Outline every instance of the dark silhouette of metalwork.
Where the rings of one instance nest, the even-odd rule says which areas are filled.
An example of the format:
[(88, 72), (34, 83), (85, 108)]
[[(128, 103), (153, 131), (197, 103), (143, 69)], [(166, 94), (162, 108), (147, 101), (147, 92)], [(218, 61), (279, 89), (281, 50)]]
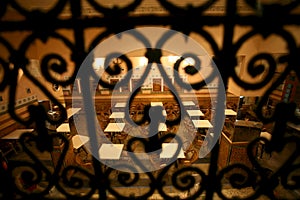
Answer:
[[(258, 103), (256, 113), (260, 120), (265, 123), (274, 122), (275, 126), (271, 141), (261, 138), (257, 138), (249, 144), (248, 151), (249, 158), (254, 167), (255, 171), (242, 164), (234, 164), (219, 170), (217, 164), (219, 148), (217, 143), (211, 153), (209, 171), (207, 176), (202, 170), (192, 166), (179, 169), (172, 175), (172, 185), (179, 190), (188, 191), (197, 183), (193, 176), (185, 174), (186, 172), (195, 173), (202, 178), (198, 189), (185, 199), (194, 199), (205, 192), (207, 199), (212, 199), (215, 192), (223, 199), (228, 199), (222, 192), (222, 180), (226, 177), (234, 188), (240, 189), (247, 186), (253, 186), (255, 192), (246, 199), (255, 199), (262, 195), (266, 195), (271, 199), (275, 199), (273, 192), (280, 182), (284, 188), (292, 190), (300, 188), (299, 177), (292, 174), (300, 169), (300, 165), (293, 162), (299, 155), (300, 142), (298, 136), (284, 137), (287, 122), (293, 122), (299, 125), (299, 120), (295, 115), (296, 106), (292, 103), (279, 103), (273, 115), (266, 117), (262, 111), (268, 97), (279, 85), (291, 71), (296, 72), (298, 79), (300, 75), (299, 48), (294, 37), (288, 30), (284, 29), (285, 25), (300, 25), (300, 15), (292, 12), (300, 3), (299, 1), (290, 1), (286, 5), (272, 4), (261, 4), (254, 0), (245, 0), (246, 4), (251, 7), (253, 13), (248, 15), (239, 15), (236, 0), (226, 0), (224, 15), (208, 15), (204, 13), (218, 1), (208, 0), (200, 6), (193, 6), (179, 7), (169, 1), (163, 0), (158, 1), (167, 12), (166, 15), (145, 14), (140, 16), (130, 15), (143, 1), (137, 0), (123, 7), (106, 8), (96, 1), (92, 0), (87, 1), (99, 15), (84, 17), (82, 13), (83, 8), (80, 0), (61, 0), (56, 2), (52, 8), (45, 12), (38, 10), (28, 10), (15, 0), (1, 0), (0, 5), (0, 33), (23, 31), (31, 32), (22, 42), (19, 47), (15, 47), (0, 34), (0, 43), (9, 53), (9, 57), (5, 58), (0, 55), (0, 62), (2, 77), (0, 81), (0, 91), (9, 88), (9, 104), (8, 111), (12, 118), (26, 126), (36, 124), (37, 137), (25, 132), (20, 139), (21, 145), (33, 162), (15, 162), (7, 168), (1, 164), (1, 183), (0, 194), (2, 199), (14, 199), (16, 193), (26, 199), (43, 199), (54, 185), (67, 199), (91, 199), (93, 194), (98, 193), (100, 199), (108, 199), (107, 190), (117, 199), (148, 199), (156, 190), (165, 199), (174, 199), (164, 189), (165, 183), (163, 178), (170, 169), (171, 165), (166, 167), (159, 171), (157, 176), (149, 172), (145, 173), (150, 181), (149, 190), (141, 196), (131, 196), (127, 197), (114, 189), (108, 177), (112, 169), (104, 169), (102, 165), (97, 159), (93, 159), (93, 166), (95, 175), (78, 166), (61, 167), (68, 148), (68, 140), (60, 135), (49, 135), (45, 127), (46, 119), (53, 124), (61, 124), (66, 118), (66, 111), (56, 98), (27, 69), (28, 60), (26, 53), (33, 42), (37, 40), (46, 41), (51, 38), (59, 39), (71, 51), (70, 58), (75, 64), (75, 69), (68, 80), (57, 80), (51, 72), (61, 74), (66, 71), (68, 67), (63, 57), (54, 53), (46, 55), (41, 61), (41, 71), (46, 80), (60, 86), (66, 86), (72, 84), (82, 63), (92, 49), (107, 36), (131, 29), (143, 25), (168, 25), (173, 29), (185, 34), (196, 33), (206, 39), (214, 53), (214, 60), (221, 74), (224, 85), (228, 87), (228, 79), (232, 78), (239, 85), (246, 90), (252, 90), (264, 87), (271, 81), (275, 74), (276, 68), (279, 63), (286, 63), (286, 68), (268, 89)], [(268, 74), (260, 82), (254, 83), (245, 82), (238, 75), (235, 70), (237, 63), (237, 53), (243, 44), (254, 36), (259, 35), (265, 38), (273, 34), (281, 37), (286, 43), (287, 54), (276, 60), (269, 53), (260, 53), (254, 56), (247, 67), (248, 73), (255, 78), (266, 70), (264, 65), (256, 66), (256, 61), (263, 60), (268, 63)], [(30, 116), (28, 120), (21, 119), (15, 111), (15, 104), (18, 82), (17, 78), (19, 68), (23, 70), (25, 76), (29, 78), (61, 111), (61, 117), (57, 120), (50, 119), (41, 106), (28, 106)], [(267, 152), (282, 151), (285, 145), (294, 144), (296, 148), (278, 170), (270, 174), (258, 163), (252, 150), (258, 141), (264, 141)], [(56, 168), (50, 172), (45, 166), (26, 146), (27, 140), (37, 143), (40, 151), (53, 151), (52, 142), (56, 136), (66, 143)], [(31, 171), (24, 170), (21, 175), (25, 182), (30, 185), (39, 183), (43, 179), (47, 179), (47, 186), (41, 191), (37, 193), (27, 193), (15, 185), (13, 170), (24, 166), (31, 169)], [(212, 26), (224, 25), (223, 41), (222, 46), (218, 46), (212, 35), (202, 27), (207, 26)], [(121, 172), (117, 175), (119, 183), (124, 186), (131, 186), (140, 179), (140, 175)], [(103, 28), (107, 29), (99, 35), (88, 46), (84, 38), (84, 31), (90, 28)], [(145, 57), (149, 58), (149, 63), (160, 63), (161, 53), (158, 49), (148, 49)], [(235, 27), (239, 25), (253, 27), (237, 40), (233, 41)], [(5, 14), (12, 7), (24, 20), (11, 21), (4, 19)], [(74, 41), (70, 40), (57, 31), (62, 28), (72, 30), (74, 34)], [(70, 7), (70, 16), (65, 18), (58, 17), (68, 3)], [(88, 180), (87, 184), (81, 179), (77, 177), (68, 177), (70, 173), (76, 171)], [(126, 62), (128, 68), (132, 67), (131, 60), (124, 55), (118, 58)], [(119, 73), (118, 63), (115, 63), (116, 70), (108, 68), (107, 73), (113, 75)], [(205, 84), (201, 82), (192, 85), (193, 89), (201, 89)], [(88, 192), (81, 194), (75, 192), (82, 187), (89, 188)], [(107, 88), (115, 88), (111, 85), (102, 80), (98, 83)], [(146, 140), (138, 139), (134, 139), (128, 143), (128, 150), (135, 140), (146, 144)], [(194, 74), (196, 69), (190, 66), (185, 71), (189, 74)], [(81, 77), (82, 84), (88, 83), (90, 77)], [(136, 88), (129, 102), (130, 103), (140, 88)], [(89, 122), (89, 132), (93, 132), (93, 122)], [(91, 99), (86, 98), (83, 103), (91, 105)], [(176, 71), (182, 59), (178, 61), (174, 67)], [(177, 83), (184, 87), (184, 83), (177, 79)], [(161, 143), (171, 135), (159, 139)], [(55, 59), (58, 63), (50, 64)], [(237, 174), (236, 169), (243, 172)], [(73, 189), (71, 193), (66, 187)], [(88, 96), (88, 91), (83, 91)], [(176, 99), (181, 106), (180, 100)]]

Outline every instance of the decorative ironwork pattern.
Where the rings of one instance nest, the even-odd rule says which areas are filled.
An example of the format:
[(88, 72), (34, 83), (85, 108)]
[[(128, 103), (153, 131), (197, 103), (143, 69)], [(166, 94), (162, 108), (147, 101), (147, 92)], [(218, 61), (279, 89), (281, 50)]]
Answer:
[[(44, 122), (48, 121), (53, 124), (61, 124), (67, 117), (66, 110), (44, 85), (34, 77), (26, 66), (29, 62), (27, 55), (31, 44), (37, 41), (45, 42), (52, 38), (61, 41), (70, 51), (69, 59), (76, 65), (70, 70), (64, 57), (56, 53), (49, 53), (41, 59), (41, 72), (47, 81), (62, 86), (68, 86), (74, 82), (78, 71), (82, 63), (89, 53), (97, 44), (108, 36), (141, 26), (156, 26), (167, 25), (172, 29), (188, 35), (192, 33), (200, 35), (209, 43), (214, 55), (214, 61), (217, 65), (222, 77), (224, 85), (228, 86), (229, 77), (245, 90), (253, 90), (268, 87), (270, 82), (274, 81), (264, 94), (257, 106), (256, 113), (260, 120), (266, 123), (275, 123), (271, 141), (260, 138), (256, 139), (249, 144), (247, 151), (249, 158), (255, 169), (254, 171), (246, 165), (234, 164), (218, 171), (219, 144), (215, 145), (211, 153), (208, 175), (196, 167), (187, 167), (176, 170), (171, 177), (171, 184), (180, 191), (190, 191), (197, 183), (199, 187), (184, 199), (195, 199), (205, 193), (206, 199), (212, 199), (215, 194), (224, 199), (229, 199), (223, 192), (222, 183), (225, 178), (229, 180), (232, 187), (239, 189), (253, 185), (253, 193), (244, 199), (255, 199), (263, 195), (275, 200), (273, 191), (279, 184), (278, 178), (283, 187), (291, 190), (300, 189), (299, 177), (294, 175), (300, 166), (294, 162), (299, 157), (300, 145), (299, 137), (284, 137), (287, 122), (300, 123), (295, 114), (296, 105), (292, 103), (278, 103), (272, 117), (263, 115), (263, 108), (269, 96), (285, 79), (292, 70), (300, 78), (299, 46), (294, 37), (285, 26), (289, 25), (300, 26), (300, 15), (292, 11), (299, 6), (300, 2), (295, 0), (288, 1), (284, 3), (261, 3), (255, 0), (243, 0), (252, 14), (244, 15), (238, 12), (238, 0), (227, 0), (224, 7), (224, 14), (218, 15), (205, 14), (213, 9), (218, 0), (207, 0), (199, 6), (187, 5), (181, 8), (171, 1), (163, 0), (158, 0), (159, 4), (168, 13), (161, 15), (146, 14), (142, 15), (131, 14), (145, 1), (141, 0), (134, 0), (122, 7), (115, 6), (111, 8), (103, 6), (100, 1), (90, 0), (86, 1), (96, 14), (92, 16), (83, 15), (83, 0), (59, 0), (54, 2), (51, 8), (45, 11), (39, 10), (29, 10), (23, 6), (21, 2), (14, 0), (2, 0), (0, 4), (0, 43), (9, 56), (0, 55), (0, 67), (1, 71), (0, 90), (9, 89), (9, 98), (8, 112), (12, 118), (26, 126), (36, 125), (37, 136), (25, 133), (20, 138), (21, 145), (33, 162), (15, 162), (6, 169), (1, 165), (1, 191), (0, 198), (7, 199), (14, 199), (16, 194), (26, 199), (39, 199), (48, 198), (49, 192), (53, 186), (67, 199), (89, 199), (93, 198), (108, 199), (107, 191), (118, 199), (147, 199), (157, 191), (165, 199), (176, 199), (165, 191), (166, 183), (164, 178), (173, 165), (167, 166), (155, 174), (149, 172), (145, 173), (148, 180), (148, 189), (141, 196), (126, 196), (114, 188), (109, 178), (112, 172), (111, 168), (106, 168), (96, 159), (92, 160), (94, 174), (78, 166), (70, 166), (62, 168), (64, 159), (67, 153), (69, 141), (63, 135), (49, 135)], [(236, 72), (238, 50), (249, 40), (257, 35), (267, 38), (274, 34), (281, 38), (286, 44), (285, 55), (276, 60), (270, 53), (260, 53), (254, 56), (247, 67), (248, 73), (255, 78), (267, 71), (266, 75), (258, 82), (253, 83), (244, 81)], [(58, 105), (62, 114), (60, 118), (55, 120), (49, 118), (41, 106), (28, 106), (30, 117), (24, 121), (18, 114), (15, 108), (19, 68), (23, 71), (25, 76), (45, 94), (54, 104)], [(257, 161), (253, 151), (257, 142), (264, 142), (268, 152), (281, 152), (286, 145), (295, 145), (294, 150), (276, 171), (269, 175)], [(27, 143), (34, 143), (41, 152), (54, 152), (53, 145), (54, 140), (61, 140), (65, 142), (62, 154), (54, 171), (49, 170), (30, 150)], [(24, 168), (20, 175), (28, 184), (39, 183), (45, 180), (47, 183), (43, 190), (37, 193), (31, 193), (16, 184), (15, 170)], [(119, 184), (125, 187), (131, 186), (140, 180), (140, 174), (120, 172), (118, 176)], [(28, 36), (16, 47), (1, 34), (13, 33), (19, 31), (27, 32)], [(204, 27), (211, 27), (223, 25), (224, 30), (221, 47), (216, 40)], [(148, 49), (146, 56), (150, 62), (159, 63), (162, 53), (155, 49)], [(101, 29), (105, 30), (94, 38), (89, 44), (85, 38), (85, 31), (91, 28)], [(236, 26), (247, 26), (253, 28), (235, 40), (235, 31)], [(58, 78), (52, 74), (60, 74), (72, 70), (72, 75), (66, 80)], [(276, 69), (280, 63), (287, 65), (282, 73), (274, 80)], [(73, 34), (72, 40), (61, 34), (60, 29), (70, 30)], [(18, 14), (17, 19), (11, 20), (6, 18), (7, 13), (11, 10)], [(129, 69), (132, 64), (129, 58), (123, 56), (119, 58), (127, 63)], [(147, 143), (141, 139), (129, 141), (128, 148), (137, 140), (147, 147)], [(201, 82), (192, 85), (193, 89), (200, 89), (205, 85)], [(118, 73), (118, 67), (114, 69), (107, 68), (107, 74)], [(115, 86), (100, 80), (103, 87), (112, 88)], [(92, 105), (91, 99), (85, 98), (83, 104)], [(89, 134), (93, 132), (94, 122), (89, 121), (90, 125)], [(70, 8), (70, 13), (64, 17), (60, 15)], [(194, 67), (187, 69), (187, 73), (193, 74)], [(83, 82), (88, 82), (90, 77), (81, 77)], [(196, 174), (200, 181), (195, 179), (191, 174)], [(160, 140), (162, 141), (172, 136), (171, 134)], [(81, 174), (80, 178), (69, 174)], [(265, 64), (256, 65), (263, 60)], [(178, 63), (173, 68), (178, 70)], [(88, 91), (82, 91), (88, 95)]]

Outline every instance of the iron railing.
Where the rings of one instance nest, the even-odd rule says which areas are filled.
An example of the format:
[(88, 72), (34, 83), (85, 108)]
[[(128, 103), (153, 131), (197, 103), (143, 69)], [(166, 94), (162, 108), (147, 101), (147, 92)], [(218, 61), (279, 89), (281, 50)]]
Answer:
[[(289, 25), (298, 27), (300, 23), (300, 15), (296, 12), (292, 12), (300, 5), (298, 1), (289, 1), (268, 3), (252, 0), (242, 1), (251, 12), (247, 14), (239, 12), (238, 5), (241, 1), (227, 0), (224, 6), (224, 13), (216, 15), (208, 13), (218, 1), (214, 0), (208, 0), (199, 6), (193, 6), (179, 7), (171, 1), (162, 0), (158, 1), (165, 13), (161, 14), (153, 14), (149, 13), (138, 15), (132, 14), (144, 1), (136, 0), (122, 8), (116, 7), (108, 8), (101, 5), (101, 1), (87, 0), (95, 15), (83, 15), (83, 1), (77, 0), (62, 0), (55, 2), (53, 7), (44, 11), (23, 9), (22, 4), (15, 0), (9, 1), (5, 0), (0, 2), (0, 42), (9, 56), (0, 55), (1, 73), (0, 90), (9, 89), (9, 98), (8, 111), (12, 118), (26, 126), (36, 125), (37, 136), (33, 137), (29, 134), (25, 134), (19, 139), (23, 148), (33, 161), (33, 163), (16, 161), (6, 169), (1, 166), (1, 198), (6, 199), (12, 199), (17, 197), (29, 199), (38, 199), (49, 198), (48, 193), (54, 185), (66, 199), (89, 199), (95, 197), (101, 199), (108, 199), (107, 192), (119, 200), (126, 196), (120, 192), (114, 189), (109, 177), (112, 169), (105, 168), (97, 159), (93, 159), (94, 175), (78, 166), (69, 166), (62, 169), (62, 164), (67, 152), (69, 141), (61, 135), (49, 135), (45, 125), (46, 120), (56, 124), (64, 121), (66, 117), (66, 111), (60, 103), (25, 67), (28, 63), (27, 51), (32, 43), (37, 40), (46, 41), (51, 38), (59, 39), (70, 51), (70, 58), (75, 64), (75, 69), (68, 80), (57, 80), (51, 73), (64, 73), (68, 67), (63, 57), (55, 53), (44, 56), (41, 60), (41, 68), (42, 74), (49, 82), (63, 86), (67, 86), (73, 83), (80, 67), (90, 51), (101, 41), (108, 36), (141, 26), (157, 26), (166, 25), (177, 31), (187, 34), (194, 33), (200, 35), (209, 43), (214, 55), (214, 60), (222, 77), (223, 83), (227, 89), (229, 77), (233, 79), (239, 86), (246, 90), (254, 90), (262, 88), (274, 81), (261, 98), (257, 105), (256, 114), (263, 123), (275, 123), (271, 141), (259, 138), (249, 144), (248, 149), (248, 156), (256, 171), (251, 168), (242, 164), (234, 164), (222, 169), (218, 169), (219, 144), (215, 145), (211, 153), (208, 174), (196, 167), (187, 167), (178, 169), (171, 176), (172, 185), (180, 190), (187, 191), (199, 183), (198, 189), (185, 199), (194, 199), (205, 193), (206, 199), (212, 199), (215, 194), (224, 199), (228, 198), (222, 192), (223, 186), (222, 182), (225, 177), (233, 187), (239, 189), (252, 185), (254, 190), (246, 199), (255, 199), (263, 195), (272, 199), (276, 198), (273, 191), (280, 185), (289, 190), (295, 190), (300, 188), (299, 177), (295, 175), (300, 165), (294, 162), (298, 157), (299, 147), (299, 138), (294, 136), (285, 137), (287, 122), (299, 123), (295, 113), (296, 105), (292, 102), (277, 104), (274, 114), (270, 117), (264, 116), (262, 110), (270, 94), (284, 81), (288, 74), (293, 70), (299, 78), (299, 48), (295, 36), (285, 27)], [(257, 83), (246, 82), (236, 73), (237, 55), (241, 46), (253, 37), (258, 35), (267, 38), (274, 34), (278, 36), (286, 43), (285, 55), (276, 60), (269, 53), (260, 53), (254, 56), (247, 67), (248, 72), (251, 76), (255, 77), (267, 71), (267, 75)], [(25, 121), (21, 119), (15, 111), (15, 103), (18, 84), (17, 78), (19, 69), (23, 70), (25, 76), (37, 86), (54, 104), (58, 105), (62, 113), (61, 118), (57, 121), (51, 121), (41, 107), (37, 106), (27, 107), (31, 117)], [(257, 161), (252, 152), (253, 147), (259, 140), (266, 142), (268, 152), (281, 152), (286, 145), (296, 144), (294, 150), (276, 171), (267, 175), (265, 170)], [(44, 164), (27, 148), (25, 142), (30, 139), (37, 143), (40, 151), (53, 152), (52, 141), (58, 137), (66, 143), (56, 168), (52, 171), (46, 168)], [(164, 199), (173, 199), (164, 189), (165, 183), (163, 177), (170, 170), (170, 166), (164, 168), (155, 175), (149, 172), (145, 173), (149, 180), (148, 191), (140, 196), (127, 196), (130, 199), (147, 199), (157, 191)], [(26, 193), (16, 185), (14, 170), (22, 167), (31, 168), (31, 172), (24, 169), (19, 172), (27, 182), (38, 183), (46, 180), (47, 184), (39, 193)], [(132, 174), (133, 178), (126, 173), (119, 173), (117, 179), (121, 185), (129, 187), (140, 179), (139, 174)], [(211, 27), (223, 25), (222, 46), (218, 46), (215, 38), (205, 30), (205, 26)], [(20, 31), (29, 33), (18, 46), (14, 46), (11, 41), (6, 39), (4, 34), (14, 33)], [(105, 29), (102, 33), (95, 37), (91, 44), (87, 44), (84, 31), (90, 28)], [(148, 49), (146, 56), (152, 63), (159, 63), (161, 56), (160, 51), (156, 49)], [(252, 28), (235, 41), (235, 31), (236, 26), (246, 26)], [(287, 66), (274, 82), (275, 73), (277, 66), (283, 63)], [(198, 174), (201, 178), (200, 182), (188, 175), (179, 180), (180, 175), (188, 172)], [(72, 39), (67, 38), (58, 31), (62, 29), (72, 30)], [(68, 177), (71, 171), (79, 172), (86, 178)], [(18, 15), (14, 20), (5, 16), (12, 11)], [(93, 104), (87, 94), (83, 100), (85, 105)], [(93, 123), (89, 121), (89, 134), (93, 137)], [(82, 186), (89, 189), (83, 194), (77, 192)], [(266, 61), (268, 65), (255, 65), (258, 60)], [(204, 84), (194, 84), (193, 89), (201, 89)], [(52, 59), (58, 60), (59, 64), (54, 66), (50, 64)], [(88, 77), (81, 76), (82, 81), (89, 81)], [(102, 83), (106, 88), (115, 86)], [(63, 15), (69, 7), (68, 15)]]

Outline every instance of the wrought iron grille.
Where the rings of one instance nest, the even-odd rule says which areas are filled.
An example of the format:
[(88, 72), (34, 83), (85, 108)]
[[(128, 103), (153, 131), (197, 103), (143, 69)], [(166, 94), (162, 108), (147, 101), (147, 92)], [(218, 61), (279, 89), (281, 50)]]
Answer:
[[(251, 0), (242, 1), (248, 8), (250, 12), (246, 14), (239, 12), (239, 1), (233, 0), (227, 0), (224, 4), (224, 11), (220, 14), (211, 14), (206, 12), (214, 9), (218, 1), (214, 0), (203, 1), (200, 6), (188, 5), (181, 7), (172, 1), (162, 0), (158, 1), (165, 13), (161, 14), (145, 14), (137, 15), (133, 14), (144, 1), (136, 0), (122, 7), (109, 8), (102, 5), (101, 1), (87, 0), (94, 13), (90, 16), (84, 13), (83, 1), (77, 0), (61, 0), (53, 3), (53, 7), (45, 11), (24, 8), (21, 2), (4, 0), (0, 2), (0, 42), (9, 56), (0, 55), (1, 73), (0, 89), (3, 91), (8, 88), (8, 111), (11, 117), (18, 122), (28, 127), (35, 125), (37, 136), (25, 133), (21, 136), (20, 142), (24, 150), (33, 162), (17, 161), (1, 165), (1, 199), (23, 198), (32, 199), (54, 198), (49, 195), (54, 185), (61, 195), (55, 198), (77, 199), (108, 199), (112, 197), (118, 199), (149, 199), (156, 192), (164, 199), (196, 199), (205, 195), (205, 199), (213, 199), (215, 195), (223, 199), (237, 198), (227, 196), (223, 193), (224, 179), (234, 188), (241, 191), (246, 187), (252, 186), (253, 190), (245, 199), (256, 199), (263, 196), (273, 199), (277, 198), (273, 191), (279, 186), (291, 191), (300, 189), (299, 177), (296, 173), (300, 167), (296, 161), (299, 156), (299, 137), (285, 135), (288, 121), (299, 124), (299, 120), (295, 114), (296, 106), (295, 102), (282, 102), (277, 104), (275, 111), (271, 116), (264, 116), (263, 109), (269, 96), (286, 78), (291, 71), (295, 72), (297, 77), (300, 77), (299, 64), (299, 48), (295, 36), (285, 26), (300, 26), (300, 15), (295, 11), (299, 5), (297, 0), (267, 2)], [(229, 78), (231, 78), (241, 87), (246, 90), (254, 90), (269, 86), (257, 104), (256, 113), (259, 119), (265, 123), (274, 123), (274, 127), (270, 141), (258, 137), (248, 145), (247, 152), (253, 168), (242, 164), (233, 164), (218, 170), (219, 144), (217, 143), (212, 150), (207, 174), (197, 167), (185, 167), (172, 171), (170, 181), (172, 186), (182, 192), (190, 192), (186, 197), (172, 196), (164, 189), (167, 184), (164, 178), (171, 170), (172, 164), (154, 173), (148, 172), (144, 174), (147, 178), (147, 190), (139, 194), (133, 194), (127, 195), (114, 187), (115, 182), (109, 179), (113, 169), (106, 167), (94, 158), (92, 162), (94, 174), (78, 166), (73, 165), (63, 168), (63, 162), (68, 150), (69, 141), (65, 136), (49, 134), (44, 121), (54, 124), (60, 124), (67, 118), (67, 112), (57, 99), (25, 67), (29, 61), (27, 52), (31, 44), (37, 40), (45, 42), (51, 37), (61, 41), (70, 51), (69, 56), (75, 65), (72, 75), (66, 80), (57, 79), (51, 75), (55, 73), (61, 74), (68, 70), (68, 65), (63, 57), (55, 53), (49, 54), (41, 59), (41, 68), (42, 74), (49, 82), (62, 86), (68, 86), (74, 82), (78, 71), (87, 55), (97, 44), (108, 36), (141, 26), (162, 26), (168, 26), (172, 29), (188, 35), (192, 33), (200, 35), (209, 43), (214, 55), (214, 60), (222, 77), (223, 83), (227, 89)], [(251, 38), (258, 35), (267, 38), (274, 34), (282, 38), (286, 43), (285, 55), (276, 60), (270, 53), (259, 53), (253, 57), (246, 68), (252, 77), (256, 77), (267, 71), (267, 75), (258, 82), (254, 83), (244, 81), (236, 72), (238, 50)], [(28, 106), (29, 118), (25, 120), (21, 119), (16, 110), (15, 103), (18, 84), (18, 77), (19, 69), (23, 70), (25, 76), (45, 94), (53, 103), (57, 105), (62, 114), (58, 120), (54, 120), (48, 117), (46, 112), (39, 106)], [(280, 152), (288, 145), (294, 145), (294, 149), (278, 169), (270, 174), (260, 165), (252, 151), (259, 141), (265, 143), (268, 152)], [(27, 146), (28, 142), (36, 143), (38, 150), (42, 152), (53, 152), (53, 142), (58, 139), (64, 141), (65, 146), (54, 170), (49, 170)], [(116, 180), (121, 186), (129, 188), (142, 179), (138, 173), (130, 173), (118, 172)], [(38, 192), (29, 192), (15, 183), (19, 175), (29, 186), (43, 182), (45, 187)], [(223, 26), (222, 43), (219, 47), (215, 39), (204, 27)], [(25, 32), (29, 35), (17, 46), (5, 38), (5, 34), (12, 34), (19, 32)], [(151, 62), (160, 63), (161, 53), (158, 49), (148, 49), (146, 56)], [(92, 42), (88, 43), (84, 32), (91, 28), (106, 30), (95, 36)], [(236, 26), (246, 26), (252, 28), (239, 38), (235, 39), (235, 30)], [(61, 29), (71, 30), (73, 34), (71, 40), (60, 33)], [(287, 66), (278, 77), (274, 80), (278, 66), (283, 63)], [(93, 137), (94, 122), (89, 121), (89, 135)], [(86, 95), (83, 100), (85, 105), (91, 105), (93, 100)], [(202, 82), (192, 85), (193, 89), (200, 89), (205, 86)], [(115, 85), (99, 81), (102, 86), (112, 89)], [(12, 10), (18, 15), (13, 19), (6, 16)], [(255, 61), (266, 60), (266, 65), (257, 65)], [(88, 77), (81, 76), (82, 81), (89, 81)], [(58, 64), (50, 64), (53, 59), (58, 60)], [(112, 74), (118, 72), (108, 69), (107, 72)], [(135, 140), (131, 140), (128, 145), (129, 149)], [(195, 69), (191, 67), (187, 73), (191, 73)], [(198, 180), (190, 174), (198, 174)], [(69, 10), (68, 14), (64, 16), (65, 9)], [(16, 174), (15, 169), (22, 169)], [(195, 191), (190, 191), (196, 185)], [(82, 175), (77, 178), (76, 173)], [(125, 57), (119, 57), (127, 61)], [(132, 98), (137, 94), (133, 93)]]

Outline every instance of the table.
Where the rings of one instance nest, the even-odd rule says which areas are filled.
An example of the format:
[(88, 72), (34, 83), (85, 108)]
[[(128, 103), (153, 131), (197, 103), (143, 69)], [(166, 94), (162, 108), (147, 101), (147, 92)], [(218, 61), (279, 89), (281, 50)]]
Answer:
[(227, 116), (232, 115), (230, 116), (235, 116), (238, 114), (236, 112), (231, 109), (225, 109), (225, 115)]
[(98, 151), (100, 159), (105, 159), (116, 160), (120, 159), (121, 153), (123, 149), (124, 145), (125, 144), (102, 144)]
[(204, 116), (204, 115), (201, 110), (187, 110), (187, 112), (189, 115), (191, 117)]
[[(161, 102), (151, 102), (151, 106), (159, 106), (163, 107), (163, 103)], [(166, 111), (164, 108), (162, 111), (162, 114), (165, 118), (167, 115)]]
[(105, 129), (104, 132), (122, 132), (125, 126), (125, 123), (109, 123)]
[[(8, 140), (15, 141), (15, 143), (18, 147), (20, 151), (22, 150), (22, 146), (21, 145), (18, 141), (20, 137), (23, 133), (28, 132), (32, 133), (35, 130), (33, 129), (17, 129), (13, 131), (7, 135), (1, 138), (2, 139)], [(15, 151), (13, 152), (17, 153), (17, 151), (13, 143), (11, 142), (7, 142), (10, 144), (11, 148), (9, 151), (9, 152), (11, 151)]]
[(24, 132), (29, 132), (31, 133), (35, 130), (33, 129), (17, 129), (7, 135), (1, 138), (2, 139), (14, 140), (18, 140), (20, 137)]
[(113, 112), (109, 117), (110, 119), (114, 119), (119, 118), (120, 119), (124, 119), (125, 115), (125, 113), (123, 112)]
[(119, 108), (125, 108), (126, 107), (126, 103), (124, 102), (120, 102), (116, 103), (114, 107)]
[(151, 102), (151, 106), (159, 106), (163, 107), (163, 103), (161, 102)]
[(72, 137), (72, 141), (73, 147), (74, 149), (78, 149), (89, 141), (90, 138), (88, 136), (76, 135)]
[[(162, 146), (162, 152), (160, 154), (160, 158), (172, 158), (175, 154), (177, 150), (178, 146), (178, 143), (163, 143)], [(182, 148), (181, 148), (178, 155), (177, 154), (177, 158), (185, 158), (185, 156)]]
[(184, 101), (181, 103), (185, 106), (195, 106), (195, 103), (192, 101)]
[[(256, 153), (259, 158), (262, 159), (267, 152), (265, 150), (266, 147), (264, 146), (266, 145), (264, 141), (260, 141), (257, 146)], [(267, 139), (269, 141), (271, 141), (272, 135), (268, 132), (264, 131), (260, 133), (260, 137)], [(269, 155), (271, 158), (271, 153)]]
[(287, 126), (297, 131), (300, 131), (300, 125), (295, 124), (290, 122), (287, 122)]
[(160, 123), (158, 127), (158, 131), (160, 132), (164, 132), (167, 131), (167, 127), (165, 123)]
[(193, 123), (196, 128), (212, 128), (213, 127), (211, 123), (210, 124), (209, 120), (192, 120)]
[(70, 108), (68, 109), (67, 110), (67, 118), (69, 119), (70, 118), (81, 110), (81, 108)]
[(70, 127), (69, 123), (63, 123), (55, 130), (58, 132), (62, 132), (66, 133), (67, 132), (72, 132), (70, 131)]
[(266, 139), (270, 141), (272, 136), (269, 132), (264, 132), (266, 131), (260, 133), (260, 137), (266, 138)]
[(112, 123), (112, 122), (108, 124), (104, 131), (105, 132), (111, 133), (110, 134), (112, 142), (115, 138), (115, 133), (121, 133), (123, 130), (125, 126), (125, 123)]

